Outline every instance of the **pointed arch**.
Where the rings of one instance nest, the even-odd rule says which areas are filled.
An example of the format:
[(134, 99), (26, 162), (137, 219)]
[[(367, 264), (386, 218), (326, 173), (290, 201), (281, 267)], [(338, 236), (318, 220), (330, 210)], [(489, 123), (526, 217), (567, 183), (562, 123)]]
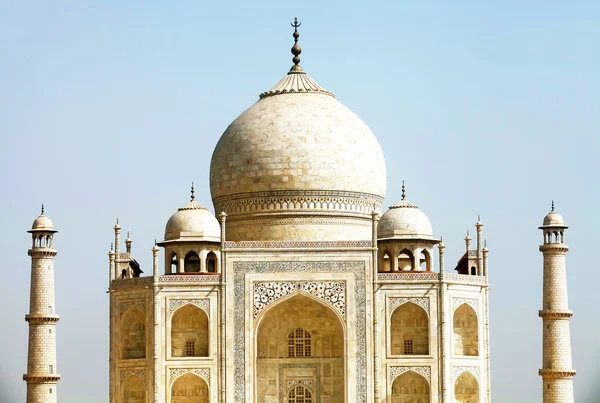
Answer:
[(403, 271), (409, 271), (414, 269), (413, 265), (414, 261), (414, 256), (412, 252), (408, 249), (403, 249), (398, 255), (397, 259), (398, 261), (398, 270)]
[(207, 272), (211, 273), (215, 273), (218, 271), (217, 268), (217, 264), (218, 262), (216, 254), (212, 251), (207, 254), (206, 261), (206, 268)]
[(426, 378), (419, 374), (413, 371), (407, 371), (395, 378), (392, 384), (392, 402), (415, 402), (430, 403), (430, 385)]
[(479, 394), (479, 385), (477, 379), (468, 371), (463, 371), (458, 377), (455, 382), (454, 389), (454, 397), (456, 402), (480, 403)]
[(170, 262), (170, 273), (178, 273), (179, 271), (179, 261), (177, 253), (173, 252), (171, 253)]
[(390, 318), (390, 342), (392, 355), (429, 355), (429, 320), (427, 312), (421, 307), (411, 302), (405, 302), (394, 310)]
[[(259, 315), (256, 322), (255, 345), (256, 372), (261, 375), (255, 380), (255, 390), (257, 390), (257, 401), (276, 401), (289, 402), (289, 396), (285, 392), (285, 385), (280, 385), (279, 365), (293, 366), (318, 367), (323, 369), (320, 374), (321, 382), (331, 385), (321, 390), (321, 401), (344, 402), (346, 386), (345, 379), (346, 363), (345, 326), (339, 313), (332, 307), (312, 295), (297, 291), (275, 302)], [(293, 351), (289, 340), (293, 332)], [(303, 400), (291, 400), (291, 402), (300, 402)], [(285, 379), (294, 381), (294, 377)], [(303, 354), (296, 354), (299, 350)]]
[(190, 372), (177, 377), (171, 388), (171, 403), (207, 403), (210, 401), (209, 394), (209, 388), (207, 382), (202, 378)]
[(199, 255), (194, 251), (190, 251), (186, 253), (184, 260), (184, 272), (192, 273), (193, 272), (200, 272), (201, 263)]
[(387, 251), (384, 251), (382, 255), (381, 266), (378, 271), (386, 272), (390, 272), (392, 269), (392, 261), (391, 256), (392, 256), (390, 252), (386, 250)]
[(208, 316), (203, 310), (191, 304), (186, 304), (176, 310), (173, 314), (171, 320), (171, 357), (209, 357), (209, 329)]
[(143, 379), (135, 375), (130, 375), (126, 377), (121, 386), (121, 398), (122, 403), (146, 403), (146, 387), (145, 383)]
[(121, 359), (142, 359), (146, 357), (146, 324), (145, 315), (142, 311), (135, 307), (129, 307), (121, 317), (119, 325)]
[(423, 271), (431, 271), (432, 266), (431, 261), (431, 256), (428, 250), (426, 249), (422, 249), (420, 255), (420, 270)]
[(456, 355), (471, 356), (479, 356), (479, 351), (478, 324), (478, 319), (475, 310), (465, 302), (455, 310), (453, 321), (454, 347), (454, 351)]

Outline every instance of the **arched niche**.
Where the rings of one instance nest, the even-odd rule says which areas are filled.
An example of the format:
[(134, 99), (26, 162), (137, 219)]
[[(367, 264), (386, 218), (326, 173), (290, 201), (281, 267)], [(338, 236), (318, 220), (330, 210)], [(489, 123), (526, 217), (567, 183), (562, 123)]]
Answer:
[(408, 271), (413, 270), (414, 257), (413, 253), (409, 250), (407, 249), (403, 249), (398, 255), (397, 259), (398, 261), (398, 270), (403, 271)]
[(206, 268), (207, 272), (212, 273), (216, 273), (217, 271), (217, 257), (215, 253), (211, 251), (207, 254), (206, 261)]
[(480, 403), (479, 394), (479, 385), (477, 380), (469, 371), (464, 371), (456, 380), (454, 387), (454, 394), (455, 402), (460, 403)]
[(305, 387), (301, 386), (295, 386), (289, 390), (286, 403), (314, 403), (313, 396), (310, 390)]
[(454, 343), (454, 351), (456, 355), (471, 356), (478, 356), (478, 321), (476, 313), (473, 308), (466, 303), (464, 303), (457, 308), (454, 313), (453, 323)]
[(129, 375), (131, 376), (126, 377), (121, 386), (121, 397), (122, 395), (121, 403), (146, 403), (146, 386), (144, 380), (139, 377), (134, 375)]
[(190, 251), (185, 255), (184, 264), (184, 272), (190, 273), (199, 272), (200, 272), (201, 264), (200, 258), (198, 254), (194, 251)]
[(171, 403), (207, 403), (210, 401), (209, 396), (209, 387), (205, 380), (195, 374), (187, 373), (175, 379), (171, 388)]
[(188, 304), (176, 310), (172, 316), (171, 323), (171, 357), (208, 357), (209, 353), (209, 327), (207, 314), (201, 309), (191, 304)]
[(427, 380), (422, 376), (412, 371), (407, 371), (395, 378), (392, 384), (392, 397), (391, 402), (396, 403), (413, 402), (426, 403), (430, 403), (430, 386)]
[(420, 254), (420, 270), (423, 271), (431, 271), (431, 256), (428, 250), (423, 248)]
[(421, 307), (411, 302), (406, 302), (395, 309), (390, 318), (390, 333), (391, 355), (429, 355), (429, 319), (425, 310)]
[(146, 334), (145, 317), (144, 313), (135, 307), (128, 308), (121, 317), (119, 326), (121, 359), (142, 359), (146, 357)]
[(174, 251), (171, 255), (170, 262), (170, 273), (178, 273), (179, 271), (179, 262), (177, 254)]
[(392, 270), (392, 263), (391, 254), (389, 251), (385, 251), (382, 255), (381, 268), (380, 266), (379, 271), (386, 272), (388, 272)]
[(302, 376), (305, 377), (312, 373), (313, 379), (319, 378), (322, 385), (319, 397), (312, 395), (313, 402), (326, 401), (333, 403), (343, 403), (345, 399), (346, 382), (345, 377), (346, 358), (345, 349), (345, 332), (342, 320), (332, 308), (310, 296), (298, 292), (278, 301), (261, 313), (256, 329), (256, 371), (255, 386), (257, 401), (287, 402), (289, 397), (285, 388), (288, 381), (295, 381), (306, 378), (295, 379), (291, 374), (295, 371), (284, 371), (280, 379), (280, 367), (289, 368), (293, 367), (304, 368)]

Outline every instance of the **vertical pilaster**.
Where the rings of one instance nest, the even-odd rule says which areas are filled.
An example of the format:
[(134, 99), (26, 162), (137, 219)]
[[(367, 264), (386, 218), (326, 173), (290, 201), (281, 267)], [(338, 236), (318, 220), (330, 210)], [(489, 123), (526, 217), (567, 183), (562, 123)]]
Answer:
[(60, 378), (57, 370), (56, 351), (56, 327), (59, 317), (56, 313), (55, 302), (54, 275), (54, 261), (57, 251), (52, 246), (53, 237), (56, 232), (49, 218), (45, 216), (42, 207), (42, 213), (34, 222), (32, 229), (28, 231), (32, 236), (32, 248), (27, 251), (31, 259), (30, 309), (25, 318), (29, 325), (28, 358), (27, 373), (23, 375), (23, 380), (27, 382), (27, 403), (57, 403), (57, 383)]
[(372, 251), (373, 295), (373, 337), (374, 359), (374, 374), (373, 378), (374, 386), (374, 402), (379, 403), (380, 399), (380, 379), (381, 359), (379, 327), (379, 318), (380, 318), (378, 289), (379, 287), (377, 271), (378, 273), (377, 244), (377, 226), (379, 219), (378, 213), (374, 210), (371, 214), (372, 218)]
[(543, 357), (542, 368), (539, 373), (543, 381), (543, 403), (574, 403), (573, 384), (572, 379), (576, 372), (572, 367), (569, 322), (572, 312), (568, 308), (568, 300), (566, 270), (566, 253), (569, 249), (564, 243), (564, 230), (567, 229), (561, 216), (556, 213), (553, 206), (552, 210), (544, 219), (544, 224), (541, 228), (544, 232), (544, 244), (540, 246), (540, 250), (543, 254), (543, 308), (538, 312), (543, 322)]
[(161, 325), (160, 314), (161, 310), (159, 298), (158, 269), (159, 249), (156, 243), (152, 249), (153, 259), (153, 375), (153, 402), (157, 403), (161, 402), (160, 390), (161, 369), (160, 354), (162, 350), (159, 346), (161, 342), (160, 337), (161, 335), (160, 331)]
[(446, 289), (447, 285), (444, 280), (444, 258), (445, 246), (442, 239), (438, 245), (439, 253), (439, 261), (440, 273), (439, 277), (440, 281), (439, 292), (439, 314), (440, 322), (439, 341), (440, 357), (439, 364), (441, 392), (440, 395), (440, 403), (447, 403), (447, 380), (446, 335), (446, 313), (445, 309), (446, 293)]
[(220, 354), (220, 363), (219, 367), (220, 377), (218, 384), (220, 388), (220, 403), (226, 403), (226, 386), (227, 382), (226, 373), (226, 266), (225, 262), (226, 254), (225, 250), (226, 234), (226, 221), (227, 215), (224, 211), (219, 214), (219, 216), (221, 227), (221, 245), (220, 268), (220, 275), (221, 279), (220, 286), (220, 346), (219, 350)]

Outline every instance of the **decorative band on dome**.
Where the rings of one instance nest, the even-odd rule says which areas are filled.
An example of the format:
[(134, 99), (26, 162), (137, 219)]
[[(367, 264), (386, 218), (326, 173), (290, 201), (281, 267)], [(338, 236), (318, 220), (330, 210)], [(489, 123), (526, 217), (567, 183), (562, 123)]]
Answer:
[(207, 209), (194, 200), (193, 200), (189, 202), (184, 206), (180, 208), (178, 208), (179, 211), (184, 210), (205, 210)]
[(407, 200), (404, 199), (395, 204), (390, 206), (389, 209), (402, 208), (417, 208), (418, 210), (418, 206), (414, 205)]
[(274, 95), (290, 93), (318, 93), (331, 96), (335, 98), (335, 94), (324, 89), (307, 74), (302, 71), (290, 71), (287, 75), (278, 82), (273, 88), (268, 91), (264, 92), (259, 95), (260, 99)]

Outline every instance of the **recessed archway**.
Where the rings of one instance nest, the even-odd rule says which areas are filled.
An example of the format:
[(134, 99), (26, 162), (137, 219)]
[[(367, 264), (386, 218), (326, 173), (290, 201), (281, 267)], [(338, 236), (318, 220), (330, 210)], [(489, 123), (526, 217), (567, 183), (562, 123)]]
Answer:
[(190, 251), (185, 255), (184, 264), (184, 272), (200, 272), (201, 263), (199, 255), (195, 252), (194, 251)]
[(126, 377), (121, 386), (122, 403), (146, 403), (146, 386), (144, 380), (137, 376), (133, 375), (128, 375), (130, 376)]
[[(327, 401), (333, 403), (344, 403), (346, 390), (345, 373), (346, 362), (344, 327), (341, 319), (333, 309), (310, 296), (300, 293), (296, 293), (276, 303), (261, 314), (256, 331), (256, 376), (255, 387), (257, 401), (290, 401), (286, 385), (290, 382), (311, 380), (316, 385), (318, 381), (323, 387), (319, 390), (320, 396), (315, 396), (316, 390), (311, 396), (312, 401)], [(293, 402), (302, 401), (294, 398)]]
[(464, 303), (458, 307), (454, 313), (453, 323), (454, 341), (454, 350), (456, 355), (473, 356), (478, 356), (478, 321), (477, 316), (473, 308), (466, 303)]
[(413, 402), (426, 403), (430, 403), (430, 386), (427, 380), (422, 376), (412, 371), (408, 371), (395, 378), (394, 382), (392, 384), (392, 397), (391, 402), (396, 403)]
[(171, 403), (207, 403), (210, 401), (209, 396), (209, 390), (208, 385), (204, 379), (192, 373), (186, 373), (175, 380), (171, 388)]
[(395, 309), (390, 318), (390, 327), (391, 355), (429, 355), (429, 335), (428, 316), (425, 310), (421, 307), (411, 302), (406, 302)]
[(203, 310), (191, 304), (188, 304), (176, 310), (172, 317), (171, 324), (171, 357), (208, 357), (209, 338), (208, 323), (208, 316)]
[(413, 270), (414, 257), (413, 253), (409, 250), (407, 249), (403, 249), (399, 254), (397, 258), (398, 264), (398, 270), (403, 271), (408, 271)]
[(125, 312), (121, 317), (119, 326), (121, 359), (142, 359), (146, 357), (146, 345), (145, 322), (145, 317), (143, 312), (136, 308), (132, 307), (125, 311)]
[(455, 402), (460, 403), (479, 403), (479, 385), (477, 380), (470, 372), (466, 371), (457, 377), (454, 387), (454, 396)]

